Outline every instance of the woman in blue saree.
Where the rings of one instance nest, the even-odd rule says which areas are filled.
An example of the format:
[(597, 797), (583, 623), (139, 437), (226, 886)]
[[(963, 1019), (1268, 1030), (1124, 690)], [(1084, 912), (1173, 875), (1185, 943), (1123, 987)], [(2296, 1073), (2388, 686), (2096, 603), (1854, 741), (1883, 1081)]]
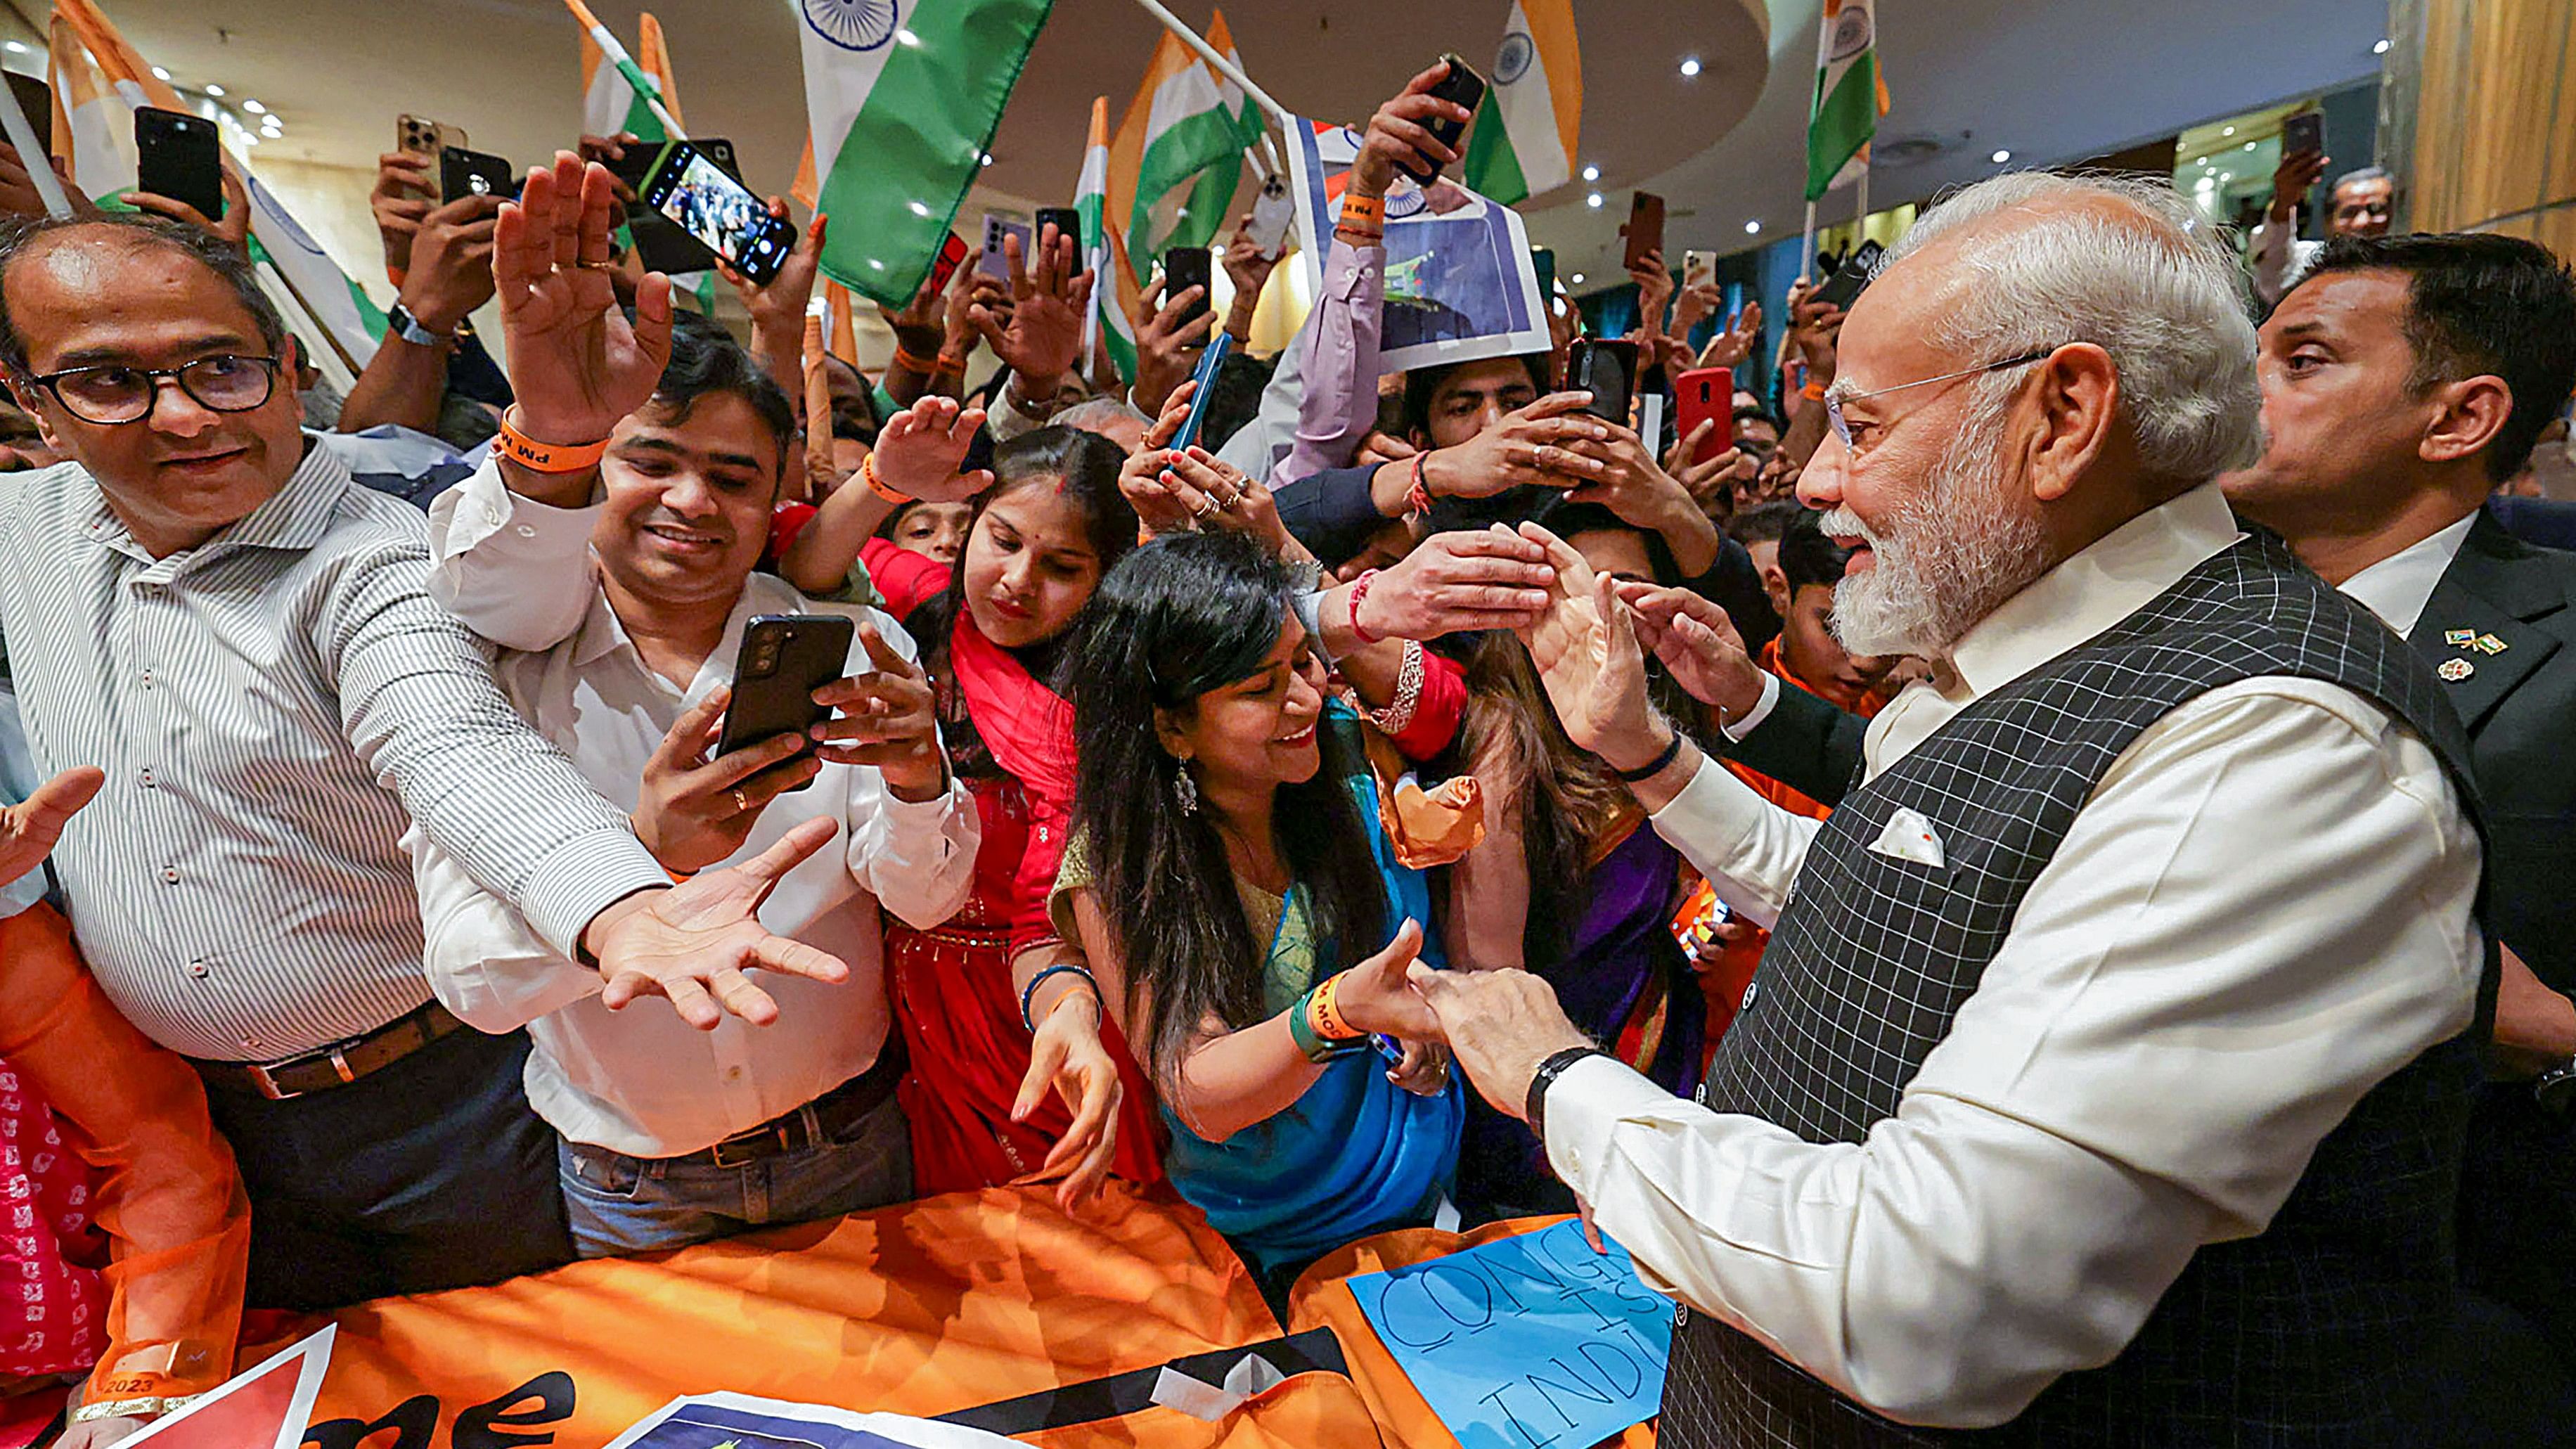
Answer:
[(1107, 1004), (1157, 1088), (1173, 1136), (1165, 1171), (1274, 1289), (1315, 1256), (1375, 1231), (1427, 1222), (1452, 1184), (1464, 1106), (1427, 1012), (1403, 976), (1417, 956), (1439, 964), (1424, 934), (1433, 914), (1420, 876), (1393, 864), (1353, 716), (1324, 698), (1324, 673), (1290, 607), (1294, 575), (1250, 540), (1231, 534), (1175, 534), (1138, 548), (1101, 583), (1073, 671), (1078, 759), (1073, 841), (1055, 897), (1060, 929), (1079, 940)]

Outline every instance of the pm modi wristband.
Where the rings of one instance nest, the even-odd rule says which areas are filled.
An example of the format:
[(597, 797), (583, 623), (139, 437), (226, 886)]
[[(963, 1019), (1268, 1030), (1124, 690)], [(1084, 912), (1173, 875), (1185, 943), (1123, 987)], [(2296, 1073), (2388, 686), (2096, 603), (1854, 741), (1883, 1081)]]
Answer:
[(592, 443), (566, 445), (545, 443), (528, 437), (512, 421), (515, 405), (503, 413), (499, 420), (496, 444), (503, 457), (534, 472), (553, 474), (577, 473), (596, 466), (610, 443), (604, 438)]

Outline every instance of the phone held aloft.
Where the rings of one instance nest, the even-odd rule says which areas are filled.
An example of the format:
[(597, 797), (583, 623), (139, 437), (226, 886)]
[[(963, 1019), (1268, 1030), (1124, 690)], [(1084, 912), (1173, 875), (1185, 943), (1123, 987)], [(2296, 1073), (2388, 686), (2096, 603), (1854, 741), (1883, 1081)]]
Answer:
[(784, 734), (809, 739), (811, 729), (829, 717), (830, 709), (814, 702), (813, 692), (845, 676), (856, 629), (851, 618), (835, 614), (758, 615), (747, 623), (737, 656), (731, 699), (721, 729), (716, 754), (722, 756)]
[(1576, 340), (1568, 355), (1567, 388), (1590, 392), (1591, 398), (1580, 411), (1622, 427), (1629, 426), (1633, 387), (1640, 354), (1636, 344), (1622, 340), (1588, 338)]
[[(1455, 102), (1472, 116), (1483, 100), (1487, 87), (1486, 81), (1454, 52), (1440, 57), (1447, 68), (1442, 78), (1428, 93), (1439, 99)], [(1441, 116), (1426, 121), (1423, 128), (1444, 145), (1455, 151), (1467, 128), (1468, 122)], [(1438, 168), (1422, 170), (1400, 160), (1397, 168), (1419, 184), (1428, 186), (1440, 173)]]
[(1183, 312), (1178, 320), (1180, 325), (1185, 325), (1211, 310), (1213, 271), (1213, 255), (1206, 247), (1177, 247), (1166, 250), (1162, 259), (1165, 282), (1163, 295), (1166, 303), (1190, 287), (1200, 288), (1203, 294)]
[(510, 162), (499, 156), (447, 145), (439, 153), (442, 201), (450, 203), (471, 196), (493, 195), (506, 199), (517, 195), (516, 173)]
[(134, 134), (137, 151), (137, 189), (187, 204), (209, 221), (220, 221), (225, 211), (219, 143), (214, 122), (199, 116), (151, 107), (138, 107), (134, 112)]
[(647, 208), (666, 217), (714, 251), (753, 284), (767, 284), (777, 276), (796, 240), (796, 228), (784, 219), (771, 216), (764, 201), (689, 142), (670, 142), (647, 180), (639, 201)]

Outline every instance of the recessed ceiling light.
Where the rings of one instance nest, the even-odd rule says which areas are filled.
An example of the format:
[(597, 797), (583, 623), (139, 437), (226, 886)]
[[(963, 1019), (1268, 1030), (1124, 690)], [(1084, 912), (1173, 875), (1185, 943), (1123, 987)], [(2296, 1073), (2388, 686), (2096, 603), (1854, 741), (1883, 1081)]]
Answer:
[(1747, 220), (1744, 230), (1749, 234), (1758, 234), (1761, 229), (1761, 222), (1757, 220)]
[(2372, 48), (2373, 55), (2383, 55), (2391, 49), (2391, 42), (2383, 37), (2375, 42)]
[(1582, 168), (1581, 177), (1586, 182), (1597, 182), (1600, 178), (1600, 168), (1596, 165), (1588, 164)]
[(1688, 78), (1695, 77), (1701, 73), (1701, 63), (1697, 57), (1685, 57), (1680, 64), (1680, 72), (1683, 77)]
[(23, 42), (12, 39), (5, 42), (5, 50), (11, 54), (28, 54), (31, 48)]
[(1586, 279), (1584, 274), (1580, 273), (1573, 273), (1569, 279), (1570, 283), (1577, 286), (1583, 285)]
[(216, 98), (221, 98), (227, 95), (225, 88), (218, 84), (209, 83), (203, 88), (206, 95)]
[(993, 164), (994, 158), (990, 153), (982, 153), (979, 157), (979, 166), (984, 167), (988, 167)]
[(2243, 144), (2242, 149), (2247, 152), (2255, 151), (2257, 143), (2249, 141)]
[(1990, 159), (1994, 164), (2001, 165), (2009, 162), (2011, 158), (2011, 152), (2006, 149), (1998, 149), (1992, 153)]
[(157, 66), (152, 66), (152, 73), (156, 78), (165, 82), (171, 80), (171, 73), (165, 68)]
[(2223, 138), (2228, 137), (2232, 137), (2235, 133), (2236, 128), (2231, 124), (2222, 128), (2221, 134)]
[(241, 104), (241, 108), (246, 112), (253, 115), (259, 115), (266, 114), (268, 108), (261, 102), (256, 99), (246, 99)]
[(1604, 198), (1598, 191), (1587, 194), (1586, 203), (1589, 208), (1598, 209), (1604, 205)]

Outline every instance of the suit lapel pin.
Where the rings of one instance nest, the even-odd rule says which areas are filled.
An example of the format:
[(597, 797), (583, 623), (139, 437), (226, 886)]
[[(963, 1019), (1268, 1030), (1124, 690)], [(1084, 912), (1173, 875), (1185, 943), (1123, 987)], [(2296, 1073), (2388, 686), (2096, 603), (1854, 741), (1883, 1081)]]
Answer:
[(2443, 637), (2446, 645), (2453, 648), (2467, 648), (2472, 646), (2476, 637), (2476, 631), (2468, 629), (2450, 629), (2445, 632)]
[(2471, 661), (2461, 658), (2454, 658), (2443, 661), (2437, 668), (2437, 675), (2446, 682), (2456, 683), (2468, 679), (2473, 675), (2475, 667)]
[(2502, 654), (2508, 647), (2507, 643), (2491, 633), (2478, 635), (2474, 642), (2474, 646), (2478, 651), (2490, 655)]

